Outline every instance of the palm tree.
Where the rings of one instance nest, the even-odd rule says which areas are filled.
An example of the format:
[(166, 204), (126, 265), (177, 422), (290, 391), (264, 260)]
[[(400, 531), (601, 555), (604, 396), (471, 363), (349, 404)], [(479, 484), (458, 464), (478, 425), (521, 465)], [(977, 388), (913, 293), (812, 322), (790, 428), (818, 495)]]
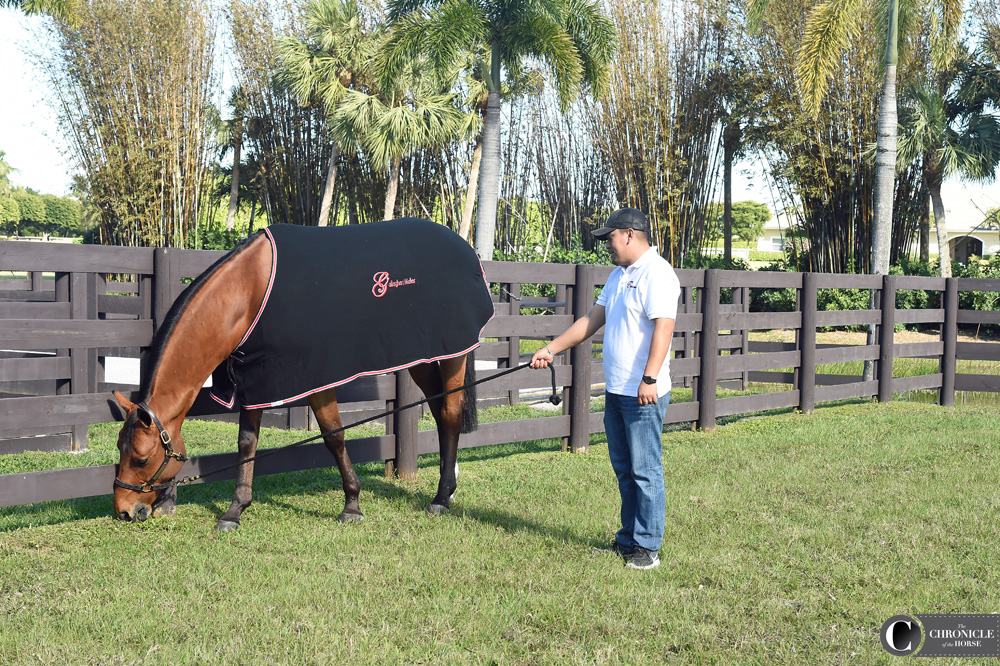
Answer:
[[(338, 107), (348, 90), (363, 87), (370, 76), (368, 71), (378, 44), (379, 30), (362, 12), (356, 0), (315, 0), (307, 7), (306, 18), (307, 34), (304, 38), (286, 37), (278, 42), (277, 49), (283, 69), (280, 78), (299, 98), (301, 104), (306, 105), (317, 102), (323, 106), (331, 127)], [(318, 226), (328, 225), (338, 166), (341, 156), (341, 139), (334, 133), (331, 139), (331, 153), (321, 203)]]
[(523, 70), (525, 58), (532, 57), (541, 60), (550, 72), (563, 110), (587, 87), (601, 94), (607, 82), (607, 68), (615, 48), (615, 35), (612, 23), (601, 11), (598, 2), (589, 0), (550, 0), (546, 2), (483, 0), (389, 0), (387, 8), (392, 33), (379, 56), (378, 67), (384, 80), (391, 81), (416, 54), (425, 54), (442, 69), (452, 66), (463, 51), (484, 54), (476, 63), (488, 90), (487, 109), (483, 126), (481, 178), (475, 248), (481, 259), (492, 260), (499, 190), (501, 70), (514, 77)]
[(461, 113), (453, 103), (454, 95), (429, 91), (419, 76), (419, 63), (415, 63), (408, 79), (394, 89), (370, 95), (359, 91), (350, 91), (338, 108), (334, 119), (335, 131), (351, 149), (362, 149), (378, 170), (389, 168), (389, 179), (385, 197), (384, 219), (393, 219), (402, 157), (418, 149), (442, 145), (455, 136), (461, 121)]
[[(879, 17), (886, 35), (885, 62), (876, 142), (875, 207), (872, 229), (871, 274), (886, 275), (889, 271), (894, 186), (897, 145), (896, 73), (898, 62), (900, 0), (883, 0)], [(797, 57), (796, 73), (807, 110), (817, 115), (827, 89), (828, 82), (838, 69), (840, 56), (847, 47), (862, 19), (869, 10), (868, 4), (860, 0), (825, 0), (817, 3), (807, 21), (804, 38)], [(944, 67), (950, 59), (962, 16), (962, 0), (933, 0), (932, 6), (938, 13), (937, 30), (933, 38), (933, 58), (935, 66)], [(747, 0), (751, 24), (759, 23), (772, 0)], [(904, 28), (910, 24), (909, 18), (917, 9), (917, 0), (903, 0)], [(863, 376), (866, 382), (874, 378), (874, 362), (865, 361)], [(875, 325), (868, 325), (867, 344), (876, 344)], [(875, 290), (870, 293), (869, 308), (875, 308)]]
[[(880, 102), (876, 157), (875, 209), (872, 236), (872, 274), (887, 274), (889, 266), (897, 134), (896, 76), (900, 22), (905, 35), (910, 27), (921, 3), (916, 0), (882, 0), (878, 17), (886, 35), (885, 68)], [(869, 11), (869, 4), (860, 0), (824, 0), (816, 4), (807, 21), (803, 42), (797, 57), (796, 73), (806, 109), (814, 114), (818, 113), (830, 79), (837, 72), (840, 57), (856, 33), (860, 24)], [(930, 4), (937, 28), (932, 38), (932, 54), (935, 68), (944, 68), (951, 59), (963, 13), (962, 0), (934, 0)], [(772, 0), (747, 0), (747, 8), (752, 24), (759, 24)]]
[(940, 276), (951, 277), (950, 253), (947, 238), (946, 214), (940, 189), (944, 180), (956, 173), (973, 180), (993, 181), (1000, 158), (1000, 122), (989, 110), (1000, 103), (1000, 68), (988, 48), (974, 55), (961, 54), (949, 71), (941, 73), (933, 83), (909, 88), (900, 125), (902, 130), (899, 146), (900, 159), (906, 163), (920, 158), (923, 168), (923, 178), (929, 189), (934, 212), (939, 251)]

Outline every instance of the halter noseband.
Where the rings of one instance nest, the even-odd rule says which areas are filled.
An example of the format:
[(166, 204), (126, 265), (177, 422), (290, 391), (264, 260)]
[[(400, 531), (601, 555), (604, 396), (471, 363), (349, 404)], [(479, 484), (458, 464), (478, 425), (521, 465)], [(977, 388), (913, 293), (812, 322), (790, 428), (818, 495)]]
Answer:
[(161, 491), (174, 485), (172, 481), (156, 484), (155, 483), (171, 460), (175, 459), (183, 463), (188, 460), (186, 456), (173, 451), (170, 435), (150, 407), (145, 402), (140, 402), (135, 406), (147, 413), (158, 430), (160, 439), (165, 449), (164, 460), (154, 475), (147, 481), (142, 484), (133, 484), (122, 481), (116, 476), (114, 480), (114, 486), (121, 487), (126, 489), (144, 493)]

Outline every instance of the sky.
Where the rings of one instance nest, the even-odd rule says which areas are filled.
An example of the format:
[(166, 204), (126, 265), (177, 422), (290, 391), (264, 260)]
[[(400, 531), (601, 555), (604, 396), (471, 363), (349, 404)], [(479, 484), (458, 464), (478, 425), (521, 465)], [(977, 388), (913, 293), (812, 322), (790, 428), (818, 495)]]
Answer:
[(7, 164), (16, 169), (9, 177), (13, 184), (31, 188), (40, 192), (64, 196), (69, 194), (71, 185), (71, 166), (59, 150), (63, 142), (56, 121), (55, 114), (47, 100), (48, 87), (42, 75), (25, 58), (26, 45), (33, 37), (30, 27), (44, 20), (37, 17), (25, 17), (15, 9), (1, 8), (0, 13), (0, 89), (3, 93), (3, 101), (0, 105), (0, 151), (4, 151)]
[[(27, 49), (37, 37), (34, 29), (46, 19), (38, 17), (26, 17), (18, 11), (0, 7), (0, 88), (4, 100), (0, 105), (0, 151), (5, 152), (6, 163), (17, 170), (10, 175), (11, 183), (41, 192), (63, 196), (70, 194), (73, 169), (63, 149), (64, 142), (48, 97), (49, 88), (44, 76), (26, 58)], [(949, 216), (953, 219), (981, 220), (987, 210), (1000, 205), (1000, 180), (991, 185), (984, 186), (953, 179), (945, 183), (942, 194)], [(752, 200), (766, 203), (775, 211), (762, 169), (755, 163), (743, 163), (734, 168), (733, 201)]]

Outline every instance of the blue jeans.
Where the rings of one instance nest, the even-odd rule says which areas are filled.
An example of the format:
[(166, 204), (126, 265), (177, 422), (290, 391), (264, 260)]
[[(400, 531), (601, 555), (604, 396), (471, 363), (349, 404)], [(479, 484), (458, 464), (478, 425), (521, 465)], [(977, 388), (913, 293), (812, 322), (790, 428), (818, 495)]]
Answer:
[(621, 498), (621, 527), (616, 536), (617, 542), (625, 547), (639, 547), (658, 552), (664, 534), (666, 501), (662, 462), (662, 446), (661, 437), (663, 421), (667, 411), (670, 392), (658, 398), (657, 404), (639, 406), (637, 397), (606, 393), (604, 422), (612, 466), (617, 476)]

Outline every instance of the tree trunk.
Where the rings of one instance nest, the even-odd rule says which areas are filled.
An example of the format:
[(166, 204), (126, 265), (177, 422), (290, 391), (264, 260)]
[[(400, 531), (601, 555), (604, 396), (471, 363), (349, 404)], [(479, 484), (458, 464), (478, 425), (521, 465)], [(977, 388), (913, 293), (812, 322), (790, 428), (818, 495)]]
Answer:
[(357, 203), (357, 199), (358, 195), (357, 190), (357, 179), (355, 178), (348, 177), (349, 196), (348, 203), (348, 220), (349, 224), (358, 224), (359, 222)]
[(321, 203), (321, 208), (317, 225), (321, 227), (328, 226), (331, 205), (336, 179), (338, 165), (340, 154), (338, 142), (334, 141), (331, 152), (330, 162), (328, 166), (327, 176)]
[(734, 147), (730, 141), (724, 141), (724, 217), (723, 224), (724, 258), (726, 262), (727, 268), (732, 267), (732, 170), (734, 154)]
[(238, 135), (234, 137), (233, 146), (233, 161), (232, 178), (229, 205), (226, 227), (227, 231), (233, 231), (235, 224), (235, 220), (238, 204), (239, 182), (239, 173), (241, 157), (241, 152), (242, 136)]
[(395, 204), (398, 188), (401, 163), (401, 156), (392, 158), (390, 169), (390, 175), (385, 197), (384, 214), (383, 220), (390, 220), (394, 218), (394, 212)]
[(929, 262), (929, 242), (930, 230), (929, 209), (930, 203), (928, 198), (923, 207), (923, 211), (921, 216), (919, 232), (919, 259), (923, 262)]
[[(897, 152), (897, 109), (896, 86), (898, 9), (897, 0), (890, 0), (885, 61), (885, 72), (880, 103), (876, 148), (876, 165), (874, 199), (874, 217), (872, 228), (871, 275), (886, 275), (889, 271), (895, 171)], [(874, 377), (874, 362), (869, 360), (864, 364), (863, 381), (871, 381)], [(869, 325), (867, 339), (868, 346), (877, 344), (875, 325)], [(875, 308), (875, 290), (870, 293), (870, 310)]]
[(935, 178), (929, 185), (934, 212), (939, 254), (940, 272), (940, 277), (951, 277), (951, 255), (947, 238), (946, 215), (941, 194), (941, 185), (940, 178)]
[(482, 134), (479, 135), (473, 155), (463, 213), (459, 234), (464, 240), (469, 240), (469, 235), (478, 187), (479, 177), (483, 147), (483, 141)]
[(888, 273), (890, 258), (890, 246), (892, 222), (897, 136), (896, 71), (895, 65), (887, 65), (880, 106), (876, 155), (875, 209), (872, 234), (872, 266), (871, 273), (884, 275)]
[(497, 219), (497, 208), (499, 193), (500, 141), (500, 93), (492, 90), (488, 95), (488, 107), (483, 130), (483, 160), (481, 166), (482, 181), (480, 185), (475, 246), (477, 254), (482, 261), (492, 261)]

